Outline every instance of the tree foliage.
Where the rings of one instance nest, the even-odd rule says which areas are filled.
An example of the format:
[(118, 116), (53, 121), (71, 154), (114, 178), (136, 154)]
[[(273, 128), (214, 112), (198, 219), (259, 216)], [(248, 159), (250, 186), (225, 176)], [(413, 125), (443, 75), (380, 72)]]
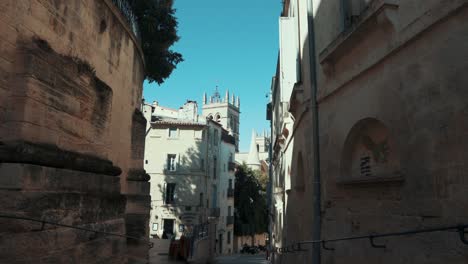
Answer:
[(156, 82), (161, 85), (183, 59), (181, 54), (170, 50), (170, 47), (180, 39), (177, 33), (177, 28), (178, 24), (173, 6), (173, 0), (127, 0), (135, 16), (141, 39), (141, 47), (143, 51), (145, 59), (145, 67), (146, 79), (150, 82)]
[(235, 175), (236, 179), (235, 186), (235, 234), (239, 236), (246, 235), (252, 235), (266, 232), (268, 229), (268, 221), (267, 208), (266, 195), (261, 184), (259, 182), (256, 176), (257, 172), (253, 171), (244, 164), (238, 167)]

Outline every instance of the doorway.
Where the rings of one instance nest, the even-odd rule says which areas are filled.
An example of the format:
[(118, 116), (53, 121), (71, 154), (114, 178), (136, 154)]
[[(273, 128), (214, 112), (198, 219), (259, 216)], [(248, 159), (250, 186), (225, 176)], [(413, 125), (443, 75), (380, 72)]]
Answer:
[(163, 219), (163, 233), (162, 238), (165, 239), (172, 238), (172, 237), (174, 234), (174, 219)]
[(219, 254), (223, 254), (223, 250), (222, 246), (223, 242), (223, 235), (221, 234), (219, 234)]

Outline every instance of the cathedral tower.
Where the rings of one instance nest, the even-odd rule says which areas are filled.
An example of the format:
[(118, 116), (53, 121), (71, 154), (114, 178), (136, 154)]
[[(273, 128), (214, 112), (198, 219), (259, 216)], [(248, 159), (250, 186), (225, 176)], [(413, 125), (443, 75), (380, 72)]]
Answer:
[(207, 97), (207, 93), (204, 93), (203, 98), (202, 115), (207, 118), (211, 118), (220, 124), (235, 138), (236, 142), (236, 151), (238, 151), (239, 139), (239, 128), (240, 106), (240, 101), (238, 95), (237, 98), (234, 94), (230, 97), (228, 89), (226, 90), (224, 98), (222, 98), (218, 90), (217, 86), (212, 96)]

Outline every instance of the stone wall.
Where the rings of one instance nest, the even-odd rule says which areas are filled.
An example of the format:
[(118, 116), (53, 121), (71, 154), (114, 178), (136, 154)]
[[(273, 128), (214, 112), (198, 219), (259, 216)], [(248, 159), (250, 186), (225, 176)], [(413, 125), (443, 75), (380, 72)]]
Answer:
[[(323, 100), (320, 106), (320, 147), (322, 151), (323, 207), (322, 231), (324, 237), (331, 237), (386, 232), (456, 224), (466, 222), (468, 203), (461, 195), (467, 187), (467, 182), (462, 175), (468, 168), (463, 160), (467, 157), (465, 135), (468, 122), (466, 111), (468, 105), (466, 87), (468, 79), (464, 73), (468, 67), (468, 48), (466, 44), (466, 21), (468, 14), (467, 7), (454, 2), (450, 4), (433, 5), (426, 15), (418, 16), (415, 8), (402, 3), (397, 12), (400, 23), (394, 30), (384, 41), (371, 35), (365, 40), (375, 44), (375, 49), (382, 53), (364, 55), (355, 47), (356, 55), (350, 54), (335, 63), (344, 69), (322, 84), (330, 89), (345, 76), (358, 75), (347, 82), (339, 91)], [(349, 260), (384, 263), (465, 263), (468, 258), (466, 247), (452, 231), (415, 236), (383, 239), (378, 242), (387, 245), (387, 249), (370, 249), (368, 241), (337, 244), (335, 253), (323, 252), (323, 260), (349, 264)], [(350, 162), (359, 166), (364, 156), (372, 158), (372, 164), (359, 171), (345, 169)], [(418, 22), (404, 26), (405, 22), (411, 11)], [(394, 46), (387, 43), (397, 43), (396, 51), (386, 56), (385, 49)], [(358, 136), (349, 142), (356, 125), (360, 126)], [(376, 57), (380, 58), (377, 64), (364, 71), (366, 64), (371, 65)], [(362, 60), (362, 70), (350, 61)], [(365, 137), (371, 138), (371, 144), (366, 144)], [(350, 152), (347, 148), (349, 144), (355, 144)], [(375, 128), (374, 123), (379, 123), (381, 128)], [(445, 11), (450, 7), (454, 8), (449, 13)], [(446, 13), (439, 21), (438, 15)]]
[[(144, 119), (139, 111), (144, 73), (144, 60), (137, 40), (116, 7), (110, 1), (76, 0), (64, 1), (42, 0), (13, 1), (5, 0), (0, 3), (0, 99), (0, 190), (3, 201), (0, 212), (82, 226), (147, 238), (149, 203), (149, 188), (146, 175), (142, 168)], [(34, 259), (39, 263), (61, 263), (68, 262), (91, 263), (122, 263), (139, 261), (144, 264), (147, 260), (147, 243), (132, 243), (121, 238), (95, 235), (80, 231), (47, 225), (41, 231), (33, 232), (40, 224), (24, 221), (0, 219), (3, 225), (0, 258), (11, 263), (28, 263)]]
[[(345, 31), (340, 28), (339, 1), (314, 1), (319, 97), (320, 160), (322, 185), (322, 239), (334, 238), (466, 223), (468, 202), (462, 194), (468, 186), (462, 174), (468, 169), (465, 164), (467, 146), (464, 139), (468, 122), (466, 111), (468, 105), (466, 90), (468, 79), (464, 73), (468, 67), (467, 24), (468, 10), (466, 1), (426, 1), (385, 1), (375, 0), (374, 4), (380, 5), (381, 9), (371, 6), (356, 26)], [(385, 249), (372, 248), (368, 240), (328, 243), (335, 251), (321, 250), (322, 263), (466, 263), (468, 257), (466, 247), (455, 232), (440, 232), (407, 237), (395, 237), (380, 239), (375, 243), (387, 245)], [(287, 243), (310, 239), (312, 234), (313, 169), (314, 169), (311, 134), (313, 123), (312, 112), (305, 109), (311, 102), (297, 101), (297, 97), (291, 100), (295, 119), (293, 166), (284, 231)], [(311, 257), (309, 252), (280, 255), (277, 263), (306, 263)], [(301, 186), (304, 181), (304, 189), (293, 186)]]

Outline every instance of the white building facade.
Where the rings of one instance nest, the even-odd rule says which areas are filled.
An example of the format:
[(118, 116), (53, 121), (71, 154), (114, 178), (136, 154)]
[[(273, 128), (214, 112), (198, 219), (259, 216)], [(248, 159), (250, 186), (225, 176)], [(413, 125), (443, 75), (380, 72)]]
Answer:
[(198, 104), (193, 101), (187, 101), (183, 106), (176, 110), (161, 106), (157, 103), (143, 105), (143, 112), (148, 122), (147, 126), (145, 152), (145, 170), (150, 176), (151, 209), (150, 222), (150, 236), (161, 238), (180, 238), (185, 231), (190, 231), (194, 226), (208, 224), (214, 226), (215, 233), (209, 234), (210, 244), (210, 255), (220, 255), (232, 253), (234, 214), (234, 164), (236, 144), (236, 138), (224, 128), (220, 122), (198, 115)]
[(268, 133), (265, 131), (260, 134), (252, 130), (252, 136), (250, 144), (249, 152), (240, 152), (236, 154), (236, 163), (240, 165), (244, 163), (254, 170), (260, 170), (265, 173), (268, 173), (269, 155), (269, 150), (271, 139)]
[(272, 217), (270, 227), (272, 235), (271, 245), (275, 247), (280, 247), (284, 246), (284, 242), (288, 241), (287, 232), (284, 232), (284, 224), (286, 220), (286, 212), (288, 212), (288, 202), (291, 189), (291, 181), (292, 161), (294, 141), (294, 119), (290, 112), (291, 105), (290, 103), (294, 88), (302, 82), (304, 78), (300, 63), (303, 52), (300, 48), (300, 44), (304, 42), (305, 33), (303, 32), (307, 25), (307, 20), (299, 20), (299, 12), (302, 14), (308, 10), (304, 8), (300, 8), (299, 3), (303, 4), (302, 7), (306, 6), (303, 0), (296, 1), (287, 1), (287, 8), (284, 9), (279, 20), (279, 54), (276, 75), (272, 80), (271, 95), (271, 109), (272, 133), (271, 137), (272, 143), (272, 151), (271, 206)]

